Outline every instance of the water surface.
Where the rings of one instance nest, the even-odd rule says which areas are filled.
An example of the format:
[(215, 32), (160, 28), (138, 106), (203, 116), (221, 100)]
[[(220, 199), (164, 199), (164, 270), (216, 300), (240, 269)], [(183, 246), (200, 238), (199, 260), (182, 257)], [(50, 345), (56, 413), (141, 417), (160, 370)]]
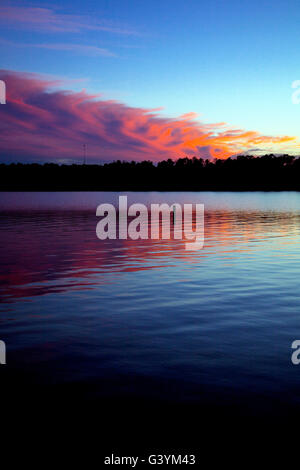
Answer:
[(68, 386), (70, 395), (79, 386), (83, 398), (120, 400), (124, 399), (181, 403), (218, 407), (239, 406), (242, 411), (252, 414), (268, 413), (273, 416), (296, 412), (300, 400), (300, 368), (291, 363), (291, 342), (300, 338), (300, 194), (295, 192), (261, 193), (128, 193), (129, 202), (205, 203), (205, 242), (203, 250), (187, 252), (182, 240), (99, 240), (96, 236), (96, 206), (104, 202), (117, 202), (119, 193), (2, 193), (0, 199), (1, 220), (0, 237), (0, 337), (7, 345), (7, 367), (24, 388), (28, 383), (48, 387)]

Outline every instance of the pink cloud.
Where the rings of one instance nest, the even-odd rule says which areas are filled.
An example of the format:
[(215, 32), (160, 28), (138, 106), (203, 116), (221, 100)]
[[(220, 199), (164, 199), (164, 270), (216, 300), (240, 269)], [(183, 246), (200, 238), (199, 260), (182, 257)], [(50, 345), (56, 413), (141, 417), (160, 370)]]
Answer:
[(53, 9), (32, 7), (4, 6), (0, 6), (0, 23), (7, 25), (33, 30), (42, 31), (69, 33), (77, 33), (86, 30), (95, 30), (119, 34), (131, 35), (137, 33), (131, 29), (124, 27), (117, 26), (105, 20), (78, 15), (57, 13)]
[(0, 154), (2, 159), (18, 161), (38, 160), (51, 161), (81, 161), (83, 144), (87, 144), (89, 161), (108, 161), (117, 159), (132, 160), (142, 160), (149, 159), (156, 161), (167, 158), (177, 158), (184, 155), (191, 156), (195, 155), (207, 158), (224, 158), (243, 151), (248, 151), (258, 146), (263, 149), (264, 146), (276, 145), (278, 149), (287, 144), (299, 147), (294, 136), (264, 136), (255, 131), (230, 129), (224, 123), (210, 124), (198, 122), (195, 113), (188, 113), (176, 119), (164, 117), (156, 110), (131, 107), (116, 101), (102, 99), (98, 96), (90, 95), (84, 91), (80, 92), (57, 90), (61, 83), (57, 80), (46, 79), (35, 75), (8, 71), (0, 71), (0, 78), (7, 83), (7, 105), (0, 105), (1, 121), (1, 135)]

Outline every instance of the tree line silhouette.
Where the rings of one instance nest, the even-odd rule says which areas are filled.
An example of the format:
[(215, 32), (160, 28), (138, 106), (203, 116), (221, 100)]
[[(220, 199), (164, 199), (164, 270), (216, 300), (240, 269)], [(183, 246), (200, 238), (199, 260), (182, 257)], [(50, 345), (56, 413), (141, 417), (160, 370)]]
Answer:
[(205, 160), (201, 158), (180, 158), (175, 161), (168, 159), (155, 164), (150, 161), (135, 162), (119, 161), (103, 164), (77, 164), (61, 165), (52, 163), (34, 164), (0, 164), (0, 191), (67, 191), (71, 190), (114, 191), (146, 191), (150, 190), (175, 191), (246, 191), (261, 190), (265, 191), (300, 190), (300, 158), (288, 155), (275, 156), (273, 153), (259, 157), (244, 155), (224, 160), (218, 159), (214, 161)]

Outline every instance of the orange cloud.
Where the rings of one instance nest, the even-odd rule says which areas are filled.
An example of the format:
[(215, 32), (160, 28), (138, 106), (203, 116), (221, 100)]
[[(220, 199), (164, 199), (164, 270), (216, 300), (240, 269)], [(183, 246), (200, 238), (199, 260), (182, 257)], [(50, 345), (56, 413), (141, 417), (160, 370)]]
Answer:
[(82, 158), (82, 145), (87, 144), (89, 161), (108, 161), (117, 159), (128, 160), (142, 160), (149, 159), (156, 161), (167, 158), (177, 158), (181, 156), (200, 156), (206, 158), (224, 158), (259, 147), (261, 151), (271, 145), (278, 150), (287, 143), (297, 146), (296, 138), (289, 136), (266, 136), (254, 131), (246, 131), (238, 129), (229, 129), (225, 123), (208, 124), (199, 122), (195, 113), (188, 113), (176, 119), (165, 117), (159, 114), (159, 110), (136, 108), (111, 100), (104, 100), (99, 96), (90, 95), (84, 91), (79, 92), (56, 90), (60, 83), (31, 74), (25, 74), (7, 71), (0, 71), (0, 78), (7, 83), (7, 104), (0, 107), (1, 119), (1, 142), (0, 155), (7, 160), (76, 161)]

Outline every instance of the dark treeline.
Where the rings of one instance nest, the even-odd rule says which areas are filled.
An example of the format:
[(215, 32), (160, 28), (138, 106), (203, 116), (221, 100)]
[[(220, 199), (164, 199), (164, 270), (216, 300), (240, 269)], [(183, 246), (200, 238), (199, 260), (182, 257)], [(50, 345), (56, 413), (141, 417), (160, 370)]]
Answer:
[(49, 163), (41, 164), (0, 164), (0, 190), (16, 191), (27, 190), (47, 191), (82, 190), (115, 190), (120, 191), (139, 190), (144, 191), (151, 190), (174, 191), (179, 190), (201, 191), (210, 190), (214, 191), (223, 190), (237, 191), (250, 190), (300, 190), (300, 158), (287, 155), (277, 156), (272, 154), (259, 157), (249, 156), (240, 156), (223, 160), (210, 161), (196, 158), (181, 158), (176, 161), (168, 160), (162, 161), (155, 165), (151, 161), (135, 162), (125, 162), (117, 161), (102, 165), (61, 165)]

